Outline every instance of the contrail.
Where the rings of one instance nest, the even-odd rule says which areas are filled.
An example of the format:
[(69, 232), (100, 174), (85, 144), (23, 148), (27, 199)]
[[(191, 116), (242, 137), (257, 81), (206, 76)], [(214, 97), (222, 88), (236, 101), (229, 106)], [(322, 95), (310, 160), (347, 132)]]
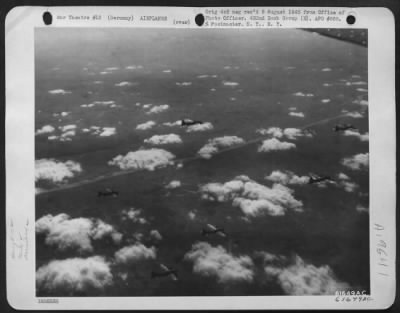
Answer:
[[(99, 176), (92, 178), (85, 179), (81, 181), (65, 185), (50, 189), (42, 190), (38, 190), (35, 195), (40, 195), (74, 188), (86, 185), (116, 177), (130, 174), (142, 171), (146, 171), (148, 169), (142, 168), (140, 169), (135, 169), (127, 170), (112, 172), (108, 174)], [(250, 140), (245, 142), (245, 143), (220, 150), (212, 155), (214, 156), (225, 152), (234, 150), (239, 149), (252, 144), (265, 140), (266, 136), (261, 136)], [(325, 123), (342, 117), (346, 117), (348, 113), (344, 113), (336, 116), (316, 121), (300, 127), (303, 130), (309, 127)], [(176, 164), (183, 163), (203, 158), (199, 155), (185, 158), (177, 159), (173, 162)], [(167, 167), (157, 168), (160, 170), (171, 166), (165, 166)]]

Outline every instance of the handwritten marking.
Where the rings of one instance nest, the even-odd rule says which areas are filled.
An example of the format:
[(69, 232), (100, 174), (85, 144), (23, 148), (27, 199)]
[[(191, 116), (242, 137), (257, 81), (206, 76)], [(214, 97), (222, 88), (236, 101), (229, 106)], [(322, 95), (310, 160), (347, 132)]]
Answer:
[[(379, 239), (376, 245), (376, 252), (379, 256), (377, 266), (378, 264), (378, 274), (384, 276), (389, 276), (389, 275), (386, 271), (389, 266), (390, 268), (388, 261), (389, 261), (387, 257), (388, 257), (388, 246), (385, 240), (383, 239)], [(375, 223), (374, 226), (375, 233), (376, 237), (383, 237), (384, 235), (384, 230), (385, 230), (384, 226), (377, 223)]]
[(24, 224), (23, 231), (17, 230), (16, 228), (16, 224), (12, 218), (10, 220), (10, 230), (11, 252), (11, 258), (15, 260), (16, 259), (23, 259), (28, 260), (29, 250), (29, 220), (28, 218)]

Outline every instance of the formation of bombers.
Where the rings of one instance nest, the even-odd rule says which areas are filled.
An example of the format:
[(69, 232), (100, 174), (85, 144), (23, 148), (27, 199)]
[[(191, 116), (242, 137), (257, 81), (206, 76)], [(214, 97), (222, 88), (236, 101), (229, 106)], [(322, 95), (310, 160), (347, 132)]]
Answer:
[[(165, 265), (161, 263), (159, 266), (159, 270), (155, 271), (151, 271), (151, 279), (168, 277), (176, 282), (178, 279), (178, 271)], [(228, 237), (228, 235), (223, 228), (212, 224), (206, 224), (204, 228), (200, 231), (202, 236), (211, 236), (216, 235), (224, 238)], [(326, 181), (335, 182), (330, 176), (326, 175), (321, 175), (310, 173), (308, 176), (308, 184), (315, 184)], [(100, 191), (98, 191), (97, 197), (119, 197), (119, 192), (110, 188), (105, 189)], [(351, 124), (342, 124), (338, 123), (333, 127), (333, 131), (338, 132), (343, 132), (347, 130), (358, 130), (355, 126)], [(203, 124), (203, 122), (198, 120), (182, 119), (181, 122), (181, 127), (189, 126), (199, 124)], [(306, 132), (310, 133), (314, 133), (314, 131), (310, 129), (305, 129)]]

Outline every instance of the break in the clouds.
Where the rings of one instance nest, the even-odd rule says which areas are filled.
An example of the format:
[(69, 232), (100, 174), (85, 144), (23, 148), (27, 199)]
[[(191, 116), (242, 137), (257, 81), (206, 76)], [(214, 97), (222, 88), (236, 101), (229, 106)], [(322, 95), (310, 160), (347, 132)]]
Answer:
[(42, 180), (50, 181), (54, 183), (59, 183), (63, 182), (69, 178), (73, 178), (74, 176), (82, 171), (81, 166), (79, 163), (69, 160), (64, 162), (53, 159), (41, 159), (35, 161), (35, 182)]
[(278, 183), (285, 185), (289, 184), (292, 185), (303, 185), (308, 183), (309, 181), (309, 177), (307, 176), (299, 176), (293, 173), (294, 172), (287, 171), (283, 172), (278, 170), (275, 170), (269, 175), (265, 177), (265, 179), (273, 182)]
[(212, 155), (217, 153), (221, 150), (219, 149), (237, 145), (242, 144), (245, 142), (242, 138), (235, 136), (222, 136), (224, 137), (219, 137), (208, 140), (207, 144), (202, 147), (198, 152), (198, 155), (205, 159), (209, 159), (213, 156)]
[(113, 277), (109, 264), (102, 256), (93, 256), (88, 258), (71, 258), (63, 260), (54, 260), (38, 268), (36, 275), (36, 282), (38, 289), (50, 292), (62, 292), (63, 296), (72, 295), (78, 292), (98, 292), (104, 290), (105, 287), (113, 285)]
[(122, 216), (122, 220), (129, 220), (136, 223), (142, 224), (146, 224), (148, 223), (146, 219), (145, 218), (140, 215), (142, 215), (142, 211), (139, 209), (131, 208), (127, 210), (123, 210), (121, 214)]
[(133, 169), (146, 169), (151, 171), (157, 168), (162, 167), (173, 164), (173, 160), (176, 156), (166, 150), (155, 148), (147, 149), (139, 150), (132, 152), (128, 152), (125, 156), (121, 155), (116, 156), (116, 157), (107, 163), (110, 165), (117, 166), (122, 170)]
[(268, 152), (282, 150), (288, 150), (296, 148), (296, 144), (292, 143), (278, 140), (277, 138), (272, 138), (270, 139), (264, 140), (261, 145), (258, 149), (258, 152)]
[(232, 205), (240, 208), (245, 215), (251, 217), (255, 217), (261, 215), (268, 215), (275, 216), (284, 215), (287, 210), (291, 209), (298, 212), (302, 211), (302, 202), (294, 198), (293, 194), (293, 190), (280, 184), (274, 184), (270, 187), (260, 184), (244, 175), (235, 177), (232, 181), (224, 183), (209, 183), (200, 187), (201, 196), (205, 200), (221, 202), (225, 202), (232, 201)]
[(55, 128), (53, 126), (49, 125), (44, 125), (44, 126), (36, 131), (36, 135), (47, 134), (51, 133), (55, 131)]
[(149, 121), (141, 124), (138, 124), (136, 127), (137, 130), (146, 130), (150, 129), (157, 124), (153, 121)]
[(342, 160), (342, 164), (347, 167), (354, 170), (359, 170), (368, 168), (369, 164), (369, 153), (362, 153), (349, 157), (345, 158)]
[(180, 136), (176, 134), (170, 133), (172, 134), (158, 135), (153, 135), (153, 136), (149, 138), (144, 140), (144, 143), (146, 143), (154, 145), (158, 145), (175, 144), (179, 144), (183, 143), (183, 142)]
[(44, 216), (37, 220), (35, 228), (37, 234), (43, 234), (45, 237), (45, 243), (50, 246), (52, 246), (61, 251), (65, 251), (71, 249), (76, 250), (81, 253), (86, 252), (93, 252), (92, 240), (99, 240), (109, 236), (117, 245), (120, 242), (122, 235), (114, 229), (114, 227), (98, 219), (80, 218), (75, 218), (71, 219), (69, 215), (63, 213), (55, 216), (50, 214)]
[(140, 261), (147, 260), (151, 260), (156, 258), (156, 249), (153, 247), (147, 247), (140, 243), (136, 243), (136, 244), (124, 247), (117, 251), (114, 256), (115, 261), (117, 264), (132, 265)]
[(160, 105), (152, 107), (146, 114), (155, 114), (163, 112), (169, 109), (169, 105), (167, 104), (162, 104), (164, 105)]
[(206, 242), (198, 242), (193, 244), (191, 250), (185, 254), (185, 260), (193, 262), (193, 272), (205, 276), (209, 276), (216, 277), (219, 283), (240, 282), (249, 282), (253, 281), (254, 275), (254, 266), (253, 262), (249, 256), (243, 255), (235, 256), (227, 251), (223, 246), (212, 246)]
[(362, 134), (357, 130), (345, 130), (343, 134), (346, 136), (351, 136), (356, 137), (361, 141), (369, 141), (369, 133), (367, 132), (363, 134)]
[(67, 91), (63, 89), (55, 89), (53, 90), (49, 90), (48, 93), (54, 95), (60, 94), (61, 95), (70, 94), (71, 92), (72, 91)]
[(315, 94), (309, 93), (297, 92), (293, 94), (294, 96), (303, 97), (313, 97), (314, 95)]
[(287, 114), (290, 116), (302, 118), (306, 117), (305, 116), (303, 112), (294, 112), (292, 111)]

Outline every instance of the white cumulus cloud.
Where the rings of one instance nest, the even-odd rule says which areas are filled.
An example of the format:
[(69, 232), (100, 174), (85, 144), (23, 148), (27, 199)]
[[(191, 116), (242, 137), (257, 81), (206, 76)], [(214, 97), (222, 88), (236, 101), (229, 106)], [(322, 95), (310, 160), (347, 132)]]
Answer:
[(102, 256), (93, 256), (88, 258), (71, 258), (63, 260), (53, 260), (39, 268), (36, 273), (36, 284), (39, 289), (51, 292), (56, 291), (62, 292), (65, 295), (72, 295), (77, 292), (103, 291), (105, 287), (113, 285), (113, 276), (109, 265)]
[(102, 131), (99, 135), (99, 136), (104, 137), (106, 137), (111, 136), (116, 134), (116, 128), (114, 127), (104, 127)]
[(115, 86), (119, 87), (132, 86), (133, 84), (133, 83), (125, 81), (118, 83), (115, 84)]
[(261, 145), (258, 149), (258, 152), (267, 152), (279, 150), (287, 150), (296, 148), (296, 145), (292, 143), (283, 141), (281, 141), (275, 138), (271, 138), (271, 139), (264, 140)]
[(343, 134), (346, 136), (351, 136), (356, 137), (361, 141), (369, 141), (369, 133), (367, 132), (363, 134), (362, 134), (357, 130), (345, 130)]
[(35, 181), (45, 180), (50, 181), (54, 183), (59, 183), (69, 178), (71, 178), (82, 171), (81, 166), (79, 163), (69, 160), (65, 162), (54, 160), (56, 159), (41, 159), (35, 161)]
[(305, 116), (303, 112), (295, 112), (291, 111), (293, 112), (289, 112), (289, 116), (299, 117), (300, 118), (304, 118)]
[(146, 143), (154, 145), (176, 144), (179, 144), (183, 142), (180, 136), (176, 134), (166, 134), (164, 135), (153, 135), (153, 136), (149, 138), (144, 140), (144, 143)]
[(129, 219), (130, 220), (134, 222), (142, 224), (146, 224), (148, 223), (146, 219), (142, 217), (141, 216), (142, 213), (140, 209), (130, 208), (130, 209), (122, 211), (122, 219), (125, 220)]
[(70, 92), (72, 91), (67, 91), (63, 89), (55, 89), (53, 90), (49, 90), (48, 93), (54, 95), (59, 94), (63, 95), (72, 93)]
[(167, 189), (175, 189), (181, 187), (181, 182), (177, 180), (174, 180), (170, 182), (164, 187)]
[(311, 97), (315, 96), (311, 93), (310, 93), (297, 92), (293, 94), (294, 96), (305, 97)]
[(342, 160), (342, 164), (347, 167), (354, 170), (360, 170), (364, 168), (368, 168), (369, 164), (369, 153), (361, 153), (351, 157), (345, 158)]
[(145, 130), (150, 129), (157, 124), (153, 121), (149, 121), (141, 124), (138, 124), (136, 128), (138, 130)]
[(213, 276), (217, 278), (219, 283), (224, 283), (238, 281), (242, 281), (249, 282), (253, 281), (254, 273), (254, 264), (249, 256), (243, 255), (235, 256), (229, 253), (221, 246), (212, 247), (208, 242), (198, 242), (193, 245), (191, 250), (185, 254), (185, 259), (193, 262), (193, 270), (194, 272), (204, 276)]
[(162, 240), (163, 238), (159, 231), (157, 230), (151, 230), (150, 232), (150, 236), (156, 240)]
[(267, 187), (252, 180), (246, 176), (242, 175), (235, 178), (231, 181), (224, 183), (209, 183), (201, 186), (200, 191), (202, 199), (212, 201), (223, 202), (232, 201), (233, 206), (239, 207), (246, 216), (254, 217), (265, 214), (274, 216), (279, 215), (284, 215), (287, 209), (291, 209), (295, 211), (302, 211), (302, 202), (294, 198), (293, 194), (293, 190), (280, 184), (275, 184), (271, 187)]
[(282, 184), (287, 185), (287, 184), (298, 185), (302, 185), (307, 184), (309, 180), (309, 176), (299, 176), (289, 171), (281, 172), (283, 171), (275, 170), (270, 175), (265, 177), (265, 179), (266, 179), (273, 182)]
[(47, 134), (51, 133), (55, 131), (55, 128), (53, 126), (49, 125), (44, 125), (44, 126), (36, 131), (36, 135)]
[(129, 265), (139, 262), (137, 261), (156, 259), (156, 249), (153, 247), (147, 247), (140, 243), (136, 243), (136, 244), (124, 247), (117, 251), (114, 256), (116, 264), (122, 264)]
[(122, 235), (114, 229), (114, 227), (98, 219), (78, 218), (71, 219), (69, 215), (63, 213), (55, 216), (50, 214), (42, 217), (36, 221), (36, 233), (45, 235), (45, 244), (55, 247), (61, 251), (72, 249), (82, 252), (93, 252), (92, 240), (98, 240), (109, 236), (117, 244), (120, 242)]
[(227, 81), (223, 81), (223, 85), (226, 86), (231, 87), (235, 87), (239, 85), (239, 83), (237, 82)]
[(110, 165), (118, 166), (119, 168), (124, 170), (129, 169), (142, 169), (153, 170), (160, 167), (164, 167), (168, 165), (172, 165), (175, 157), (172, 153), (162, 149), (153, 148), (151, 149), (143, 150), (139, 150), (132, 152), (128, 152), (125, 156), (121, 155), (117, 156), (112, 160), (107, 163)]
[(148, 114), (155, 114), (163, 112), (169, 109), (169, 105), (167, 104), (162, 104), (164, 105), (160, 105), (152, 107), (147, 113)]
[(287, 258), (283, 256), (266, 253), (264, 255), (264, 271), (268, 279), (274, 279), (281, 287), (286, 295), (294, 295), (298, 296), (303, 295), (334, 295), (337, 290), (345, 291), (350, 289), (350, 285), (337, 279), (331, 268), (327, 265), (323, 265), (319, 267), (305, 262), (300, 256), (296, 255), (292, 258)]
[(345, 111), (346, 115), (346, 116), (354, 118), (362, 118), (365, 116), (361, 113), (356, 111), (352, 112), (348, 112), (346, 113)]
[(212, 123), (208, 122), (204, 122), (206, 123), (191, 125), (187, 127), (186, 132), (200, 132), (214, 129)]
[(228, 147), (241, 144), (245, 142), (242, 138), (235, 136), (222, 136), (224, 137), (219, 137), (208, 140), (207, 144), (201, 148), (198, 152), (198, 153), (202, 158), (206, 158), (207, 159), (211, 158), (213, 154), (218, 153), (218, 151), (222, 148)]

